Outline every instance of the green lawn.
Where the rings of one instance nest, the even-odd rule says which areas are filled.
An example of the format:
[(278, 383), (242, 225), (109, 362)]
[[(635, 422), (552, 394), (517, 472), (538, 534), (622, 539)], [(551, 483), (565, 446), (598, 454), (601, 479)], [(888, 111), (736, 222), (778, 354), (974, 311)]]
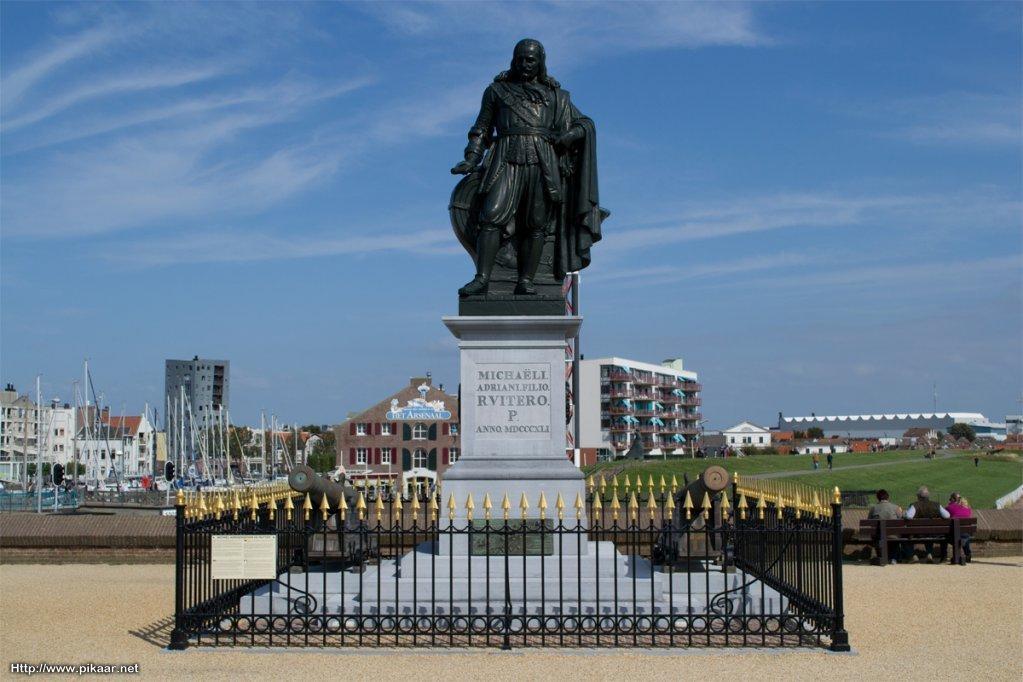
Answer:
[(932, 499), (944, 504), (952, 491), (958, 491), (977, 509), (993, 509), (995, 500), (1023, 483), (1023, 463), (1018, 459), (982, 457), (979, 468), (974, 466), (971, 455), (919, 463), (903, 463), (881, 468), (826, 472), (782, 479), (811, 485), (831, 487), (836, 485), (845, 490), (870, 490), (883, 487), (890, 492), (892, 500), (904, 508), (911, 504), (920, 485), (928, 485)]
[[(973, 453), (956, 453), (951, 459), (923, 460), (923, 451), (894, 451), (881, 453), (844, 453), (835, 455), (834, 471), (827, 471), (825, 456), (821, 457), (821, 470), (813, 473), (811, 456), (770, 455), (723, 459), (695, 460), (687, 459), (651, 460), (627, 463), (623, 460), (601, 463), (584, 469), (588, 475), (619, 470), (619, 476), (627, 473), (633, 481), (639, 473), (645, 482), (651, 473), (657, 482), (662, 474), (668, 479), (674, 474), (681, 483), (683, 472), (693, 478), (713, 463), (745, 475), (759, 475), (783, 472), (807, 472), (802, 475), (789, 476), (779, 479), (828, 488), (835, 486), (850, 490), (872, 490), (883, 486), (891, 492), (893, 500), (905, 505), (911, 502), (919, 485), (926, 484), (931, 488), (934, 498), (944, 502), (951, 490), (959, 490), (976, 508), (993, 508), (995, 499), (1019, 486), (1023, 477), (1023, 463), (1019, 456), (982, 456), (981, 466), (975, 469), (972, 462)], [(847, 469), (864, 465), (889, 464), (881, 467)]]
[[(692, 478), (711, 464), (723, 466), (730, 472), (737, 471), (741, 474), (756, 474), (808, 470), (812, 468), (811, 456), (775, 455), (764, 455), (723, 459), (690, 459), (686, 458), (661, 460), (651, 459), (641, 462), (619, 460), (611, 462), (605, 462), (583, 469), (587, 475), (604, 471), (621, 469), (632, 477), (637, 473), (642, 473), (645, 480), (650, 473), (654, 475), (656, 480), (662, 473), (669, 478), (673, 474), (680, 478), (683, 473), (687, 473)], [(905, 460), (913, 460), (922, 458), (923, 453), (919, 451), (894, 451), (881, 453), (850, 453), (836, 454), (834, 462), (835, 467)], [(826, 468), (826, 457), (821, 455), (821, 466)]]

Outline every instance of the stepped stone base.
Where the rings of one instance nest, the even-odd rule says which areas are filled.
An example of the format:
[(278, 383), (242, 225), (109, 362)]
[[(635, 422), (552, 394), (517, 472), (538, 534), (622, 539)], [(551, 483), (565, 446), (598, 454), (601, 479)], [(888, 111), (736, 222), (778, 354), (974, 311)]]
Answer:
[(619, 554), (611, 542), (591, 542), (585, 555), (508, 556), (473, 556), (430, 553), (425, 545), (396, 560), (384, 560), (362, 572), (344, 571), (282, 574), (277, 581), (241, 598), (240, 611), (246, 614), (280, 614), (325, 613), (332, 615), (502, 615), (506, 614), (549, 615), (679, 615), (699, 613), (782, 613), (788, 602), (775, 591), (739, 571), (726, 574), (711, 565), (703, 572), (660, 572), (645, 558)]

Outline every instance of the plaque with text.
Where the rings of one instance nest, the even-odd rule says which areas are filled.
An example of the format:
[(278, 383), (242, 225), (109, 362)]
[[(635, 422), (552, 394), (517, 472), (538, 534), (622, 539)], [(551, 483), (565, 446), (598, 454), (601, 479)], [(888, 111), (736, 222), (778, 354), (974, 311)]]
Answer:
[(277, 535), (213, 535), (211, 539), (211, 578), (216, 579), (275, 579), (277, 575)]
[(554, 524), (552, 519), (543, 520), (533, 519), (522, 521), (513, 520), (505, 521), (472, 521), (473, 530), (470, 534), (470, 555), (476, 556), (483, 555), (502, 556), (506, 554), (513, 556), (533, 556), (554, 554)]
[(551, 365), (547, 363), (480, 363), (475, 366), (473, 381), (473, 407), (475, 415), (475, 436), (479, 439), (549, 439), (551, 431)]

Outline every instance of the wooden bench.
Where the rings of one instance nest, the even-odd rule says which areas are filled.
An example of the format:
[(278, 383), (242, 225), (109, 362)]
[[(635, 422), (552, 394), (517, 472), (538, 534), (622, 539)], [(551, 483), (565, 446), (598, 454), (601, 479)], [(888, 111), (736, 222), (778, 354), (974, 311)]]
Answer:
[(972, 517), (951, 519), (919, 519), (897, 520), (865, 519), (860, 521), (859, 530), (859, 540), (870, 542), (876, 548), (882, 566), (889, 564), (888, 547), (889, 541), (928, 542), (946, 542), (953, 546), (953, 563), (963, 563), (961, 540), (963, 535), (975, 535), (977, 531), (977, 519)]

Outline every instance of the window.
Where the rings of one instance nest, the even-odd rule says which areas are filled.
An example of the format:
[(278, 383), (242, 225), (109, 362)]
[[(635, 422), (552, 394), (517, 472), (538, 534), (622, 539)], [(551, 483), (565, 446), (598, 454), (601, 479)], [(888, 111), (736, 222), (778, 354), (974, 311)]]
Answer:
[(413, 468), (419, 468), (426, 469), (428, 466), (428, 459), (426, 450), (417, 447), (413, 454), (412, 464)]
[(426, 440), (427, 438), (428, 430), (426, 426), (421, 423), (417, 423), (412, 430), (412, 440)]
[(762, 444), (763, 442), (764, 444), (764, 439), (762, 436), (758, 438), (758, 442)]
[(450, 434), (454, 436), (454, 435), (458, 435), (458, 424), (456, 423), (451, 423), (450, 426)]
[(391, 435), (391, 426), (390, 422), (384, 422), (381, 426), (381, 434), (387, 436)]
[(367, 434), (367, 423), (356, 423), (356, 435), (363, 436)]
[(458, 461), (460, 452), (458, 448), (451, 448), (449, 451), (449, 462), (452, 464)]
[(381, 464), (388, 465), (392, 464), (392, 448), (381, 448)]
[(367, 465), (368, 459), (368, 448), (356, 448), (356, 464), (361, 465)]

